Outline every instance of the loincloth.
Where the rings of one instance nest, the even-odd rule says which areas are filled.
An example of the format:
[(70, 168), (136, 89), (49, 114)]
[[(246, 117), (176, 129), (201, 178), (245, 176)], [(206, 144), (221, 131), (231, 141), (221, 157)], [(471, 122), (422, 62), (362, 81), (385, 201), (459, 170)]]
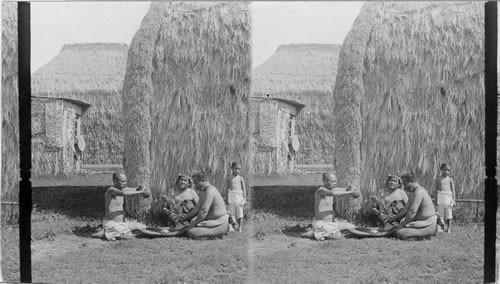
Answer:
[(341, 236), (341, 230), (340, 230), (338, 222), (328, 222), (320, 220), (313, 220), (312, 225), (314, 238), (317, 240), (328, 238), (337, 238)]
[(128, 222), (118, 222), (111, 220), (105, 220), (107, 219), (103, 220), (103, 226), (104, 234), (107, 240), (110, 240), (116, 238), (122, 238), (127, 236), (131, 234), (132, 233), (129, 227)]

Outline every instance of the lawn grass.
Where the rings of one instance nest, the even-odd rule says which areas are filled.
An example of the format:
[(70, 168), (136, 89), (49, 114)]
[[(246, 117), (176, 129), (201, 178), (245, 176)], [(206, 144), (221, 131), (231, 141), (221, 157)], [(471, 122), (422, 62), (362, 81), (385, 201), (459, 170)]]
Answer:
[[(37, 257), (33, 262), (33, 281), (60, 283), (154, 283), (193, 282), (206, 281), (215, 283), (226, 282), (243, 282), (247, 277), (247, 240), (244, 234), (234, 234), (227, 235), (223, 240), (198, 241), (185, 238), (173, 238), (147, 239), (139, 238), (126, 241), (109, 242), (100, 240), (90, 239), (75, 241), (75, 237), (58, 239), (60, 243), (72, 243), (72, 246), (65, 247), (65, 251), (60, 251), (41, 257)], [(51, 246), (59, 246), (55, 240)], [(38, 245), (43, 249), (44, 245)]]
[(481, 223), (472, 223), (458, 222), (451, 234), (439, 234), (429, 241), (401, 241), (394, 238), (367, 238), (363, 239), (347, 238), (340, 240), (320, 242), (301, 238), (300, 234), (309, 229), (313, 214), (313, 196), (315, 187), (311, 186), (286, 187), (282, 186), (253, 187), (252, 195), (254, 207), (248, 215), (252, 230), (249, 255), (250, 261), (250, 283), (409, 283), (481, 283), (483, 275), (483, 251), (484, 229)]
[[(356, 239), (347, 237), (341, 240), (319, 242), (314, 240), (299, 238), (309, 223), (295, 218), (287, 218), (257, 211), (252, 214), (259, 223), (254, 223), (254, 233), (250, 242), (250, 278), (252, 283), (409, 283), (481, 283), (483, 274), (483, 249), (484, 227), (476, 225), (456, 226), (451, 234), (442, 233), (427, 241), (401, 241), (394, 238), (374, 238)], [(275, 230), (264, 229), (275, 226)]]
[[(429, 241), (400, 241), (390, 238), (351, 239), (321, 242), (300, 238), (300, 234), (307, 229), (313, 216), (313, 195), (317, 185), (305, 183), (299, 185), (252, 188), (250, 202), (254, 208), (248, 211), (244, 233), (231, 233), (222, 240), (196, 241), (180, 238), (147, 239), (138, 238), (127, 241), (110, 242), (89, 238), (101, 223), (104, 212), (104, 193), (106, 186), (77, 187), (78, 181), (69, 186), (58, 182), (59, 186), (33, 188), (33, 202), (36, 206), (32, 215), (32, 267), (33, 281), (55, 283), (169, 283), (176, 282), (241, 283), (385, 283), (475, 283), (482, 282), (484, 228), (479, 224), (465, 223), (455, 226), (452, 234), (441, 234)], [(2, 264), (4, 280), (11, 282), (19, 281), (19, 234), (16, 226), (3, 226), (2, 231)]]

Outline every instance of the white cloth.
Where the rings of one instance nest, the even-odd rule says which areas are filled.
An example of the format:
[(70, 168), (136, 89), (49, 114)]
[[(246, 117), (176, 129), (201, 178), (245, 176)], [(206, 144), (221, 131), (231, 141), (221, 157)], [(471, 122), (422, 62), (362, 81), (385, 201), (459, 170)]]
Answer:
[(123, 237), (131, 233), (131, 231), (127, 222), (118, 222), (110, 220), (103, 220), (103, 227), (106, 239), (109, 240), (119, 237)]
[(231, 204), (231, 203), (236, 204), (244, 204), (243, 191), (239, 190), (229, 190), (228, 195), (228, 203)]
[(453, 205), (453, 201), (452, 192), (443, 191), (439, 191), (437, 195), (437, 202), (438, 206), (440, 204), (451, 206)]
[(337, 222), (327, 222), (320, 220), (313, 220), (312, 225), (314, 236), (316, 240), (324, 239), (328, 237), (333, 238), (337, 238), (341, 236), (341, 231)]

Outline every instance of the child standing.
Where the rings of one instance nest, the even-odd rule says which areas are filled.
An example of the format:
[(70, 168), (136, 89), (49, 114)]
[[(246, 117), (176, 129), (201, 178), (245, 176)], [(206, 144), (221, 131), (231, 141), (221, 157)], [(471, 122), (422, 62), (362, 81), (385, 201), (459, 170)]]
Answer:
[(437, 210), (440, 216), (440, 220), (438, 222), (444, 231), (443, 217), (446, 222), (447, 227), (445, 232), (450, 233), (451, 231), (452, 209), (455, 204), (455, 185), (453, 180), (451, 176), (450, 177), (451, 165), (448, 163), (442, 163), (440, 168), (441, 172), (441, 176), (437, 178), (436, 185), (437, 196), (436, 198)]
[(227, 180), (228, 198), (228, 208), (232, 216), (232, 218), (236, 217), (236, 221), (238, 225), (237, 231), (242, 233), (242, 229), (243, 207), (246, 202), (246, 190), (244, 178), (240, 175), (241, 169), (241, 164), (238, 162), (233, 162), (231, 166), (232, 174)]

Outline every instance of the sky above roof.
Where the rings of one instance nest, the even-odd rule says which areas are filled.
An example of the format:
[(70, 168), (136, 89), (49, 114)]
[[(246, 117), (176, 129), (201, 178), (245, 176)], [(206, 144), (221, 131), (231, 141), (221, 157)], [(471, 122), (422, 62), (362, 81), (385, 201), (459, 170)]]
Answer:
[[(31, 2), (31, 27), (32, 61), (31, 68), (33, 73), (56, 56), (64, 44), (91, 42), (104, 42), (125, 43), (129, 45), (142, 20), (150, 6), (150, 2)], [(301, 43), (336, 43), (341, 44), (349, 31), (362, 6), (362, 2), (253, 2), (251, 6), (252, 12), (252, 51), (254, 68), (270, 58), (280, 44)]]

